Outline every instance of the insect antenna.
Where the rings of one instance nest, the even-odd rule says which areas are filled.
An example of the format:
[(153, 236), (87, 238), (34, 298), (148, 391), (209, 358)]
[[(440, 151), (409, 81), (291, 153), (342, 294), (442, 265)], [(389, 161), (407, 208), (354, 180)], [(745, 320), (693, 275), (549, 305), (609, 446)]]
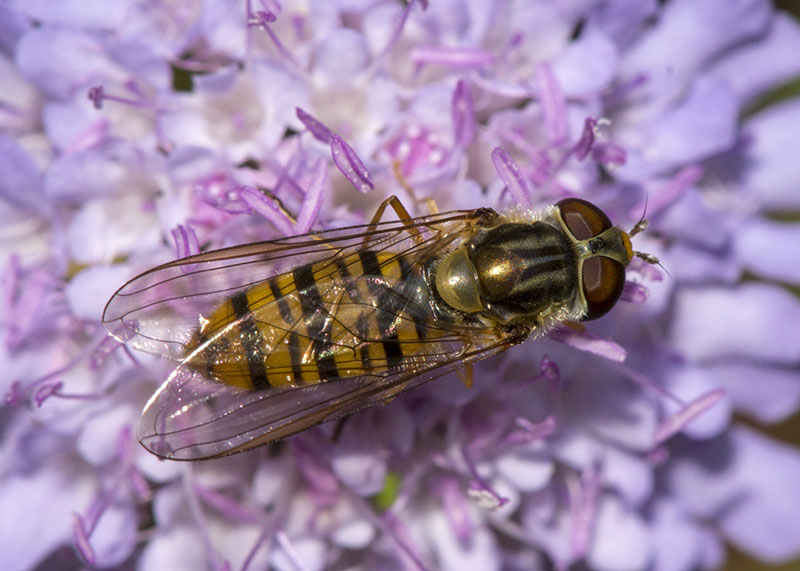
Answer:
[[(645, 202), (642, 215), (637, 223), (632, 228), (628, 235), (632, 237), (646, 230), (649, 226), (649, 221), (645, 218), (647, 209), (648, 200), (648, 196), (645, 194)], [(656, 265), (660, 267), (668, 276), (672, 277), (668, 270), (662, 265), (657, 257), (649, 253), (638, 251), (633, 251), (633, 255), (638, 258), (649, 264)]]

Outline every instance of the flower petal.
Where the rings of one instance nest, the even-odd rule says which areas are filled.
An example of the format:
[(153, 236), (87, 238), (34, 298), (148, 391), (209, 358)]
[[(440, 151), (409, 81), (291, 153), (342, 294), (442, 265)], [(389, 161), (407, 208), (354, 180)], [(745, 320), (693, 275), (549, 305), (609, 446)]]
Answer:
[(744, 165), (741, 181), (736, 181), (749, 191), (764, 210), (793, 209), (800, 208), (800, 163), (796, 155), (797, 131), (796, 127), (800, 122), (800, 100), (794, 99), (775, 105), (748, 120), (745, 131), (751, 140), (744, 157), (737, 158)]
[(697, 289), (684, 289), (677, 292), (672, 330), (673, 345), (687, 358), (700, 361), (730, 357), (746, 357), (783, 363), (796, 363), (800, 357), (800, 303), (792, 294), (777, 286), (757, 283), (749, 283), (733, 288), (711, 287)]
[(734, 361), (722, 363), (706, 368), (705, 373), (716, 385), (724, 388), (735, 409), (751, 416), (760, 422), (771, 423), (783, 421), (800, 409), (800, 384), (796, 370), (791, 367), (779, 368), (745, 362)]
[(728, 437), (710, 443), (702, 448), (694, 447), (690, 457), (676, 460), (669, 474), (670, 484), (686, 506), (690, 507), (695, 515), (703, 517), (717, 517), (724, 534), (740, 548), (764, 561), (774, 563), (787, 560), (800, 554), (800, 536), (795, 531), (800, 528), (800, 512), (795, 507), (800, 504), (800, 488), (796, 485), (800, 477), (800, 451), (796, 448), (772, 440), (740, 425), (734, 428)]
[(765, 219), (751, 219), (734, 234), (736, 249), (739, 257), (750, 271), (764, 278), (797, 284), (800, 283), (800, 248), (795, 246), (800, 243), (800, 224), (784, 223), (773, 222)]
[(740, 103), (746, 103), (774, 88), (778, 84), (789, 80), (800, 74), (800, 59), (794, 57), (800, 50), (800, 25), (795, 18), (784, 12), (778, 11), (772, 20), (770, 28), (765, 38), (760, 41), (747, 44), (723, 59), (709, 71), (712, 75), (723, 78), (732, 88)]
[(625, 507), (619, 499), (609, 495), (604, 495), (597, 508), (597, 518), (595, 522), (593, 542), (587, 557), (588, 562), (592, 567), (600, 570), (635, 571), (646, 569), (652, 547), (645, 523), (637, 513)]

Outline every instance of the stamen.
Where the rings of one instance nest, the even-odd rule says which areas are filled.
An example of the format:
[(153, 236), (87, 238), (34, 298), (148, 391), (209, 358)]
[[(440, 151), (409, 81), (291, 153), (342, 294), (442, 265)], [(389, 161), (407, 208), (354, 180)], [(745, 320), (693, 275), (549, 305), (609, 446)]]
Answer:
[(513, 444), (523, 444), (541, 440), (553, 432), (554, 432), (557, 426), (557, 422), (554, 416), (550, 415), (543, 421), (537, 424), (524, 417), (519, 417), (515, 418), (515, 423), (520, 429), (511, 431), (506, 437), (506, 441)]
[(649, 292), (648, 288), (638, 283), (627, 280), (624, 285), (622, 294), (620, 298), (623, 301), (631, 303), (644, 303), (649, 297)]
[(183, 258), (200, 253), (199, 240), (193, 228), (188, 225), (178, 224), (175, 228), (171, 230), (171, 235), (175, 244), (177, 258)]
[(252, 14), (247, 25), (252, 26), (259, 27), (266, 32), (275, 47), (280, 54), (296, 68), (299, 64), (292, 54), (281, 42), (269, 24), (274, 23), (277, 19), (276, 14), (270, 10), (258, 11)]
[(592, 117), (587, 117), (584, 123), (584, 127), (580, 138), (573, 148), (573, 151), (578, 159), (579, 160), (583, 160), (589, 153), (595, 141), (595, 130), (597, 123)]
[[(120, 96), (106, 94), (102, 85), (90, 87), (87, 93), (88, 99), (92, 101), (95, 109), (102, 109), (104, 100), (113, 101), (134, 107), (143, 109), (147, 108), (151, 109), (155, 107), (152, 103), (147, 101), (142, 96), (138, 99), (133, 99)], [(132, 84), (128, 87), (137, 94), (139, 93), (134, 84)]]
[(511, 157), (505, 149), (501, 147), (497, 147), (492, 152), (492, 161), (498, 174), (505, 184), (513, 200), (518, 204), (528, 206), (530, 203), (530, 191), (526, 181), (518, 165)]
[(564, 143), (567, 135), (566, 112), (566, 101), (551, 67), (546, 63), (538, 63), (536, 73), (539, 84), (538, 94), (542, 110), (543, 119), (550, 143), (557, 147)]
[(612, 167), (625, 165), (627, 158), (627, 153), (624, 148), (617, 144), (607, 141), (603, 141), (595, 144), (592, 150), (592, 156), (593, 160), (604, 165)]
[(370, 173), (356, 153), (340, 136), (332, 133), (330, 144), (332, 156), (334, 163), (344, 175), (359, 192), (366, 193), (374, 188), (374, 184), (371, 179)]
[(653, 440), (654, 444), (659, 444), (663, 442), (667, 439), (681, 430), (698, 416), (713, 406), (723, 398), (726, 394), (723, 389), (715, 389), (704, 394), (684, 406), (680, 410), (663, 421), (657, 428), (653, 436)]
[(295, 231), (300, 234), (307, 233), (315, 221), (321, 208), (324, 196), (324, 191), (327, 187), (327, 176), (328, 170), (326, 162), (320, 159), (315, 166), (312, 175), (306, 195), (297, 218), (295, 227)]
[(465, 148), (469, 146), (473, 140), (475, 135), (476, 129), (473, 100), (468, 84), (463, 80), (459, 80), (456, 85), (453, 96), (451, 106), (451, 111), (454, 133), (454, 139), (457, 144)]
[(298, 118), (314, 137), (319, 141), (326, 144), (330, 143), (333, 134), (331, 130), (321, 122), (298, 106), (295, 111)]
[(618, 344), (612, 341), (598, 337), (589, 333), (585, 330), (581, 331), (576, 331), (568, 327), (563, 326), (559, 326), (550, 334), (551, 338), (555, 339), (580, 350), (600, 356), (612, 362), (623, 363), (627, 354), (626, 350)]
[(274, 201), (270, 200), (261, 192), (254, 188), (245, 186), (240, 189), (239, 194), (241, 200), (256, 212), (262, 215), (268, 220), (282, 233), (286, 236), (290, 236), (294, 234), (293, 221), (288, 218), (285, 213)]
[(298, 553), (294, 548), (286, 533), (282, 530), (275, 535), (278, 542), (291, 562), (298, 571), (310, 571), (300, 557)]
[(410, 59), (417, 64), (437, 64), (451, 67), (468, 68), (478, 68), (492, 65), (494, 62), (494, 58), (493, 54), (485, 50), (477, 48), (468, 48), (436, 47), (429, 46), (427, 47), (418, 47), (411, 50)]
[(468, 490), (468, 494), (473, 498), (478, 501), (480, 506), (487, 509), (496, 509), (504, 505), (510, 501), (509, 498), (504, 497), (492, 489), (486, 481), (480, 476), (477, 467), (471, 459), (465, 447), (461, 447), (461, 451), (464, 462), (472, 478)]

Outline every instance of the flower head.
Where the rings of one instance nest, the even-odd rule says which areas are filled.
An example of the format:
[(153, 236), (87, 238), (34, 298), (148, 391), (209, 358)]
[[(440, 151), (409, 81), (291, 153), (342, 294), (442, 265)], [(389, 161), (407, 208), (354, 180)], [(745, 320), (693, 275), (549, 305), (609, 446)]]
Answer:
[[(723, 566), (726, 542), (770, 563), (798, 557), (800, 452), (741, 421), (776, 423), (797, 412), (800, 302), (788, 287), (798, 285), (797, 224), (775, 214), (800, 209), (800, 173), (793, 146), (800, 105), (793, 99), (753, 113), (758, 98), (799, 73), (800, 25), (764, 0), (581, 3), (449, 1), (371, 2), (117, 2), (103, 3), (12, 2), (0, 5), (0, 192), (2, 288), (0, 408), (0, 538), (14, 538), (14, 549), (0, 549), (2, 569), (135, 565), (143, 569), (502, 568), (681, 569)], [(427, 214), (428, 197), (442, 210), (487, 207), (522, 211), (576, 195), (597, 202), (616, 224), (630, 229), (645, 214), (651, 228), (635, 237), (635, 249), (655, 254), (669, 273), (635, 259), (621, 301), (610, 314), (580, 330), (566, 327), (392, 400), (254, 452), (196, 464), (160, 461), (137, 445), (133, 436), (141, 408), (175, 364), (133, 351), (109, 338), (100, 322), (105, 302), (124, 281), (154, 265), (200, 251), (367, 222), (390, 194), (397, 194), (413, 216)]]

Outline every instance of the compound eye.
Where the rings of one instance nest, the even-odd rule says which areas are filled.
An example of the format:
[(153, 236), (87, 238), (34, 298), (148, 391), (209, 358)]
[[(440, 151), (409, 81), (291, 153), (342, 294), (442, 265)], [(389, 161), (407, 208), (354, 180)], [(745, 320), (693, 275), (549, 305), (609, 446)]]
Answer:
[(624, 266), (618, 261), (605, 257), (593, 257), (585, 260), (582, 268), (583, 293), (587, 303), (587, 313), (583, 321), (596, 319), (604, 315), (615, 305), (622, 293), (626, 276)]
[(569, 230), (577, 240), (586, 240), (597, 236), (606, 230), (612, 227), (611, 222), (606, 214), (596, 206), (589, 202), (578, 198), (568, 198), (558, 202), (557, 205), (560, 210), (562, 218)]

